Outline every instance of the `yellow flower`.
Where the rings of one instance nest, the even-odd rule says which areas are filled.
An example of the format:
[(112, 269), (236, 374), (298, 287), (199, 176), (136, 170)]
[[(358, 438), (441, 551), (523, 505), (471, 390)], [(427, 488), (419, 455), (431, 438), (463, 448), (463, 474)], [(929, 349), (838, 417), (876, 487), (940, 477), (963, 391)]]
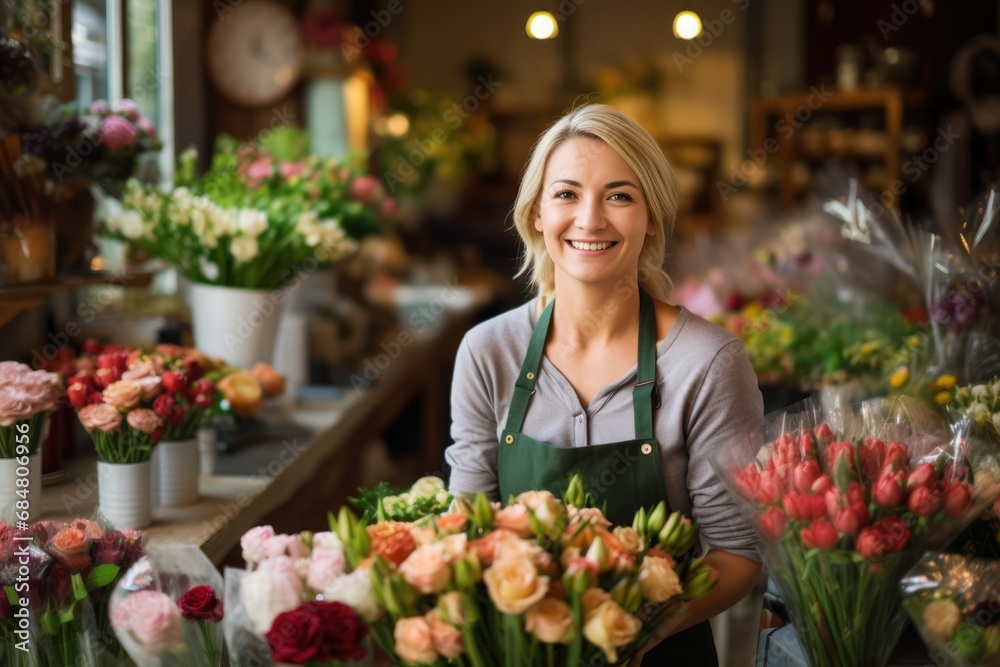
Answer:
[(890, 382), (891, 388), (897, 389), (904, 385), (909, 380), (909, 371), (905, 368), (900, 368), (891, 375)]
[(921, 341), (920, 336), (916, 335), (911, 335), (907, 340), (908, 344), (912, 347), (916, 347), (920, 345)]
[(957, 382), (956, 376), (948, 373), (937, 378), (935, 384), (935, 388), (942, 390), (947, 390), (952, 388)]
[(870, 355), (876, 351), (879, 346), (878, 342), (870, 341), (863, 344), (860, 349), (861, 353), (865, 355)]
[(950, 403), (952, 397), (950, 391), (939, 391), (935, 396), (935, 402), (939, 405), (944, 406)]
[(742, 310), (742, 314), (749, 319), (754, 317), (758, 315), (763, 311), (763, 307), (760, 303), (756, 302), (751, 302), (744, 306)]
[(793, 337), (790, 330), (784, 329), (779, 334), (779, 341), (781, 345), (791, 345)]

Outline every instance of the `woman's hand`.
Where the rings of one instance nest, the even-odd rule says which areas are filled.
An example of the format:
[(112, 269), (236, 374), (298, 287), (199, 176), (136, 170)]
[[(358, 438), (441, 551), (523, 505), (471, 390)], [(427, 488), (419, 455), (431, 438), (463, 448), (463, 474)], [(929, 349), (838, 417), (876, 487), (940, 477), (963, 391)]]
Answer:
[(671, 614), (654, 630), (652, 635), (647, 642), (629, 662), (627, 667), (639, 667), (643, 659), (644, 655), (667, 637), (671, 635), (678, 626), (684, 621), (686, 614), (684, 610), (679, 610), (677, 613)]

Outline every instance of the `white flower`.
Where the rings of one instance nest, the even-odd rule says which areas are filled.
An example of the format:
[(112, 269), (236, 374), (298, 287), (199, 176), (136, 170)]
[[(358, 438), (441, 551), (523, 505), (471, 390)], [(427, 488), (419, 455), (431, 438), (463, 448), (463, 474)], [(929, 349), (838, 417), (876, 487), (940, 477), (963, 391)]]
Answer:
[(127, 238), (133, 240), (140, 238), (143, 234), (144, 228), (143, 221), (141, 215), (135, 211), (125, 211), (120, 220), (120, 225), (121, 233)]
[(988, 388), (984, 385), (980, 384), (972, 387), (972, 395), (974, 399), (981, 400), (987, 398), (988, 392)]
[(313, 211), (306, 211), (299, 216), (295, 226), (295, 231), (301, 235), (306, 236), (320, 223), (317, 214)]
[(210, 281), (215, 281), (219, 275), (219, 268), (215, 263), (208, 261), (205, 257), (198, 258), (201, 272), (206, 279)]
[(991, 419), (994, 429), (1000, 434), (1000, 411), (992, 415)]
[(970, 417), (979, 424), (984, 424), (990, 420), (990, 414), (986, 405), (977, 402), (970, 405), (967, 411), (968, 416)]
[(215, 207), (215, 215), (211, 225), (215, 228), (217, 236), (230, 235), (235, 235), (238, 229), (237, 222), (237, 209), (223, 209), (220, 207)]
[(364, 620), (370, 623), (378, 618), (379, 612), (371, 582), (371, 573), (366, 569), (359, 569), (349, 574), (336, 578), (323, 593), (324, 600), (340, 602), (352, 608)]
[(236, 218), (236, 223), (239, 230), (244, 234), (250, 237), (255, 238), (267, 229), (267, 216), (265, 212), (255, 209), (251, 209), (243, 208), (238, 211)]
[(242, 236), (238, 236), (232, 239), (230, 246), (230, 251), (234, 258), (237, 264), (245, 263), (255, 258), (258, 254), (258, 244), (256, 239)]
[(257, 569), (243, 577), (240, 588), (240, 600), (257, 634), (263, 634), (270, 630), (274, 619), (278, 614), (295, 608), (301, 604), (304, 586), (291, 559), (286, 556), (281, 556), (273, 558), (266, 559), (258, 565)]
[(337, 534), (329, 531), (318, 532), (313, 535), (313, 542), (312, 547), (314, 552), (317, 550), (327, 550), (325, 549), (337, 550), (343, 554), (343, 545)]

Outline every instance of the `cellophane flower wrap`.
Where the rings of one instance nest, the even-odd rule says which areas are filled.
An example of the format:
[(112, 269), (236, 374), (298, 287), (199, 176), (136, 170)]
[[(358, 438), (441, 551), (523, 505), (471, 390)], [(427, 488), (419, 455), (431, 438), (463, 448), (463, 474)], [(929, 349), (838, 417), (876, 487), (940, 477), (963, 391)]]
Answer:
[(123, 656), (122, 648), (106, 623), (108, 594), (123, 571), (142, 556), (141, 534), (136, 531), (120, 531), (103, 528), (93, 521), (79, 518), (69, 523), (42, 521), (20, 529), (0, 521), (0, 584), (4, 588), (0, 600), (0, 653), (4, 665), (43, 667), (84, 666), (114, 664)]
[(0, 458), (10, 458), (34, 454), (47, 434), (48, 418), (51, 412), (59, 403), (63, 395), (59, 375), (41, 370), (34, 370), (25, 364), (4, 360), (0, 365)]
[[(373, 524), (360, 523), (348, 509), (342, 509), (334, 524), (349, 562), (370, 570), (370, 585), (379, 609), (371, 621), (373, 636), (397, 665), (462, 664), (477, 667), (539, 665), (626, 664), (664, 622), (683, 612), (683, 602), (703, 596), (714, 586), (713, 573), (704, 561), (693, 558), (690, 552), (698, 528), (679, 513), (668, 515), (665, 503), (637, 512), (632, 526), (612, 526), (599, 509), (587, 506), (581, 478), (574, 476), (562, 501), (545, 490), (522, 493), (503, 509), (484, 495), (456, 498), (449, 509), (402, 521), (389, 519), (381, 502)], [(415, 514), (416, 502), (407, 512)], [(409, 497), (420, 497), (411, 489)]]
[(114, 590), (110, 602), (109, 617), (111, 625), (132, 661), (139, 667), (183, 666), (188, 667), (218, 667), (223, 664), (224, 641), (221, 622), (224, 616), (224, 606), (221, 598), (223, 579), (215, 567), (196, 544), (163, 544), (149, 547), (145, 556), (126, 571)]
[(929, 658), (936, 664), (945, 664), (956, 667), (995, 667), (1000, 665), (1000, 562), (995, 560), (972, 558), (959, 555), (930, 552), (925, 554), (900, 582), (903, 604), (929, 650)]
[(760, 434), (720, 451), (713, 465), (761, 536), (763, 554), (772, 577), (777, 583), (811, 667), (874, 667), (885, 664), (904, 624), (897, 584), (924, 550), (943, 548), (1000, 493), (994, 470), (967, 462), (993, 460), (992, 444), (951, 431), (933, 409), (918, 401), (897, 396), (826, 409), (814, 398), (768, 416)]

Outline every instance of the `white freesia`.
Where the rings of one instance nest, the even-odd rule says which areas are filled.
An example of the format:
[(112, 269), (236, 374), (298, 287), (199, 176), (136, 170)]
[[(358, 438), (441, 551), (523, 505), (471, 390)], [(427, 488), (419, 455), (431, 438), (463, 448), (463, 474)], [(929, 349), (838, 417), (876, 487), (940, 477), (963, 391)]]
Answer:
[(365, 569), (358, 569), (351, 573), (337, 578), (330, 585), (323, 593), (324, 600), (340, 602), (352, 608), (364, 620), (370, 623), (378, 618), (379, 611), (371, 582), (371, 573)]
[(131, 240), (136, 240), (142, 237), (144, 229), (143, 219), (140, 214), (135, 211), (127, 211), (122, 214), (120, 221), (120, 228), (122, 235)]
[(267, 229), (267, 216), (265, 212), (257, 209), (242, 208), (238, 212), (236, 218), (236, 223), (238, 228), (243, 234), (252, 238), (256, 238)]
[(281, 613), (298, 607), (302, 602), (304, 586), (292, 560), (284, 555), (263, 560), (253, 572), (246, 574), (241, 582), (240, 598), (257, 634), (263, 634), (270, 630), (275, 617)]
[(981, 425), (990, 421), (990, 412), (986, 405), (977, 402), (970, 405), (967, 411), (968, 416), (974, 420), (977, 423)]
[(230, 250), (237, 264), (244, 263), (254, 259), (258, 254), (258, 244), (256, 238), (252, 238), (243, 236), (237, 236), (231, 240)]
[(199, 258), (199, 259), (199, 266), (202, 274), (208, 281), (215, 281), (219, 275), (219, 266), (203, 257)]
[(989, 391), (986, 385), (981, 384), (973, 386), (971, 392), (973, 397), (977, 400), (983, 400), (987, 399)]

